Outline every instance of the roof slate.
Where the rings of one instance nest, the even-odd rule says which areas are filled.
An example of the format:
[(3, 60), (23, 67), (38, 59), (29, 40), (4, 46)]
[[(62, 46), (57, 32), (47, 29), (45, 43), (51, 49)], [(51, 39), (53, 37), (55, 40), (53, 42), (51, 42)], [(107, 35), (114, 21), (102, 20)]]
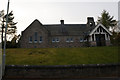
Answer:
[(35, 23), (39, 24), (45, 28), (48, 32), (49, 35), (54, 36), (75, 36), (88, 35), (95, 27), (96, 26), (91, 27), (86, 24), (43, 24), (38, 20), (37, 19), (33, 21), (24, 31), (30, 26)]
[(92, 30), (92, 29), (96, 27), (88, 27), (87, 24), (65, 24), (63, 25), (59, 24), (53, 25), (55, 24), (51, 25), (42, 25), (51, 33), (49, 34), (54, 35), (58, 36), (56, 35), (67, 36), (72, 36), (72, 35), (74, 36), (77, 35), (75, 36), (80, 35), (85, 35), (89, 34)]

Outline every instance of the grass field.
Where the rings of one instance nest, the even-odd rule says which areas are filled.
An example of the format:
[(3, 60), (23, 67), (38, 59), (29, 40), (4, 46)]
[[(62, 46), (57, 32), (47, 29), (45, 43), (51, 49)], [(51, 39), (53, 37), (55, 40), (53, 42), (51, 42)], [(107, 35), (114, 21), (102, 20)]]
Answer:
[(15, 49), (7, 49), (6, 58), (6, 64), (12, 65), (10, 64), (19, 65), (64, 65), (81, 64), (96, 64), (113, 63), (117, 63), (118, 61), (118, 47), (92, 47), (88, 48), (89, 47), (85, 48), (45, 48), (29, 49), (23, 49), (19, 48)]

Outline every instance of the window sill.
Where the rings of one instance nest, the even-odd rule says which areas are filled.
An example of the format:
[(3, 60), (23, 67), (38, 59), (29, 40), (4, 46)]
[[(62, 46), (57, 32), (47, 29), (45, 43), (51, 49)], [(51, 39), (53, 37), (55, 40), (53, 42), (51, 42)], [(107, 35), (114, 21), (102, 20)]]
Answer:
[(68, 42), (70, 41), (65, 41)]
[(33, 42), (28, 42), (31, 43)]
[(37, 43), (37, 41), (34, 41), (34, 43)]
[(85, 41), (81, 41), (79, 42), (83, 42)]
[(42, 43), (42, 41), (39, 41), (39, 43)]

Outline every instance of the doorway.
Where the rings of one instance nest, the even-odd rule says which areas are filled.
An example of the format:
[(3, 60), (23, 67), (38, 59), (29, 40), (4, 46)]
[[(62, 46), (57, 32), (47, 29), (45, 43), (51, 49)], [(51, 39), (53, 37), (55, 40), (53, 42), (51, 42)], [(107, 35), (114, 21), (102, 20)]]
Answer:
[(105, 38), (105, 34), (95, 34), (96, 40), (97, 47), (98, 46), (106, 46)]

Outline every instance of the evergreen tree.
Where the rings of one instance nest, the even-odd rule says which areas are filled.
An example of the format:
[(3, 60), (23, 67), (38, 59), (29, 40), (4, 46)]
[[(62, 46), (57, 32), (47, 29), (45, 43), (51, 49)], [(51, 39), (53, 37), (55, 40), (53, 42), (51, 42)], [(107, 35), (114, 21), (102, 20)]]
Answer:
[(113, 30), (113, 26), (114, 28), (116, 24), (117, 26), (117, 21), (113, 19), (114, 17), (115, 16), (111, 16), (108, 14), (110, 13), (105, 10), (103, 10), (102, 14), (101, 12), (101, 17), (98, 17), (98, 19), (97, 23), (101, 23), (102, 24), (108, 29), (111, 27)]
[[(14, 36), (16, 33), (17, 27), (16, 26), (17, 22), (12, 21), (14, 20), (13, 11), (11, 11), (8, 15), (8, 22), (7, 27), (8, 25), (6, 34), (10, 36), (8, 37)], [(4, 39), (4, 35), (3, 37), (5, 30), (6, 23), (5, 25), (7, 15), (4, 15), (4, 11), (3, 9), (0, 13), (1, 14), (3, 15), (1, 17), (0, 15), (1, 19), (1, 23), (2, 21), (1, 25), (2, 31), (1, 29), (2, 35), (2, 43)]]
[(4, 18), (4, 10), (3, 10), (1, 11), (0, 12), (0, 31), (2, 34), (1, 39), (3, 43), (3, 38), (4, 26), (4, 21), (5, 23)]

